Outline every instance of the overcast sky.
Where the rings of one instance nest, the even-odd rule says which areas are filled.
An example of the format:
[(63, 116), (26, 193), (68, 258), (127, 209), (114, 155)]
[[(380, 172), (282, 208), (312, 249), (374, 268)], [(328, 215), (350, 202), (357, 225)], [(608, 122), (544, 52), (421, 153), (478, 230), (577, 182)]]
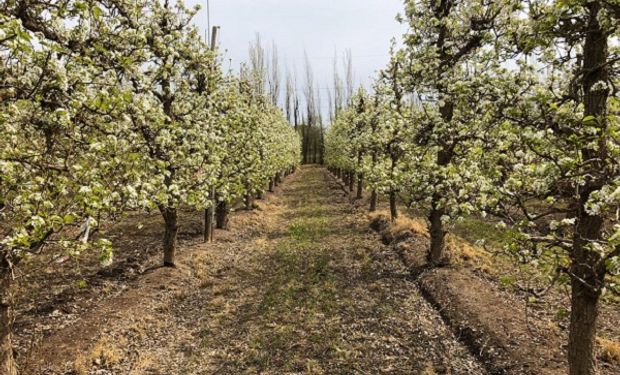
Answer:
[[(264, 43), (270, 45), (275, 42), (279, 50), (281, 66), (288, 65), (290, 69), (296, 68), (300, 79), (303, 75), (304, 50), (307, 51), (319, 87), (324, 89), (332, 86), (333, 62), (334, 51), (337, 50), (341, 60), (342, 53), (349, 48), (352, 52), (356, 83), (368, 86), (377, 70), (382, 68), (388, 62), (390, 40), (395, 37), (399, 39), (405, 28), (395, 21), (395, 17), (403, 8), (403, 0), (210, 0), (211, 25), (221, 26), (219, 42), (220, 48), (225, 50), (225, 67), (231, 66), (234, 70), (238, 71), (240, 63), (247, 60), (249, 43), (254, 40), (256, 32), (260, 33)], [(186, 0), (186, 5), (201, 4), (202, 9), (196, 19), (197, 25), (205, 31), (207, 27), (207, 0)], [(321, 94), (324, 101), (328, 93), (322, 89)]]

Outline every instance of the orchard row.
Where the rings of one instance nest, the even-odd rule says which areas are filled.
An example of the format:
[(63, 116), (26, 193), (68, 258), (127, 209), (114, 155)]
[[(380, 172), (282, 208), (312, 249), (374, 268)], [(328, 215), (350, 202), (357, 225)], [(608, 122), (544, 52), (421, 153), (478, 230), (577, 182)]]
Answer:
[(375, 210), (377, 196), (389, 195), (392, 217), (397, 217), (396, 198), (401, 196), (409, 205), (426, 212), (431, 244), (428, 256), (431, 265), (445, 263), (445, 235), (453, 223), (469, 215), (493, 216), (498, 225), (508, 226), (517, 234), (508, 248), (523, 261), (537, 262), (543, 258), (552, 271), (551, 280), (567, 279), (572, 291), (570, 341), (568, 347), (571, 375), (591, 375), (595, 370), (594, 348), (598, 302), (603, 292), (615, 289), (620, 267), (620, 125), (619, 70), (620, 4), (616, 1), (564, 1), (408, 0), (402, 20), (410, 26), (402, 46), (393, 46), (390, 63), (377, 77), (372, 94), (361, 89), (338, 115), (326, 136), (326, 164), (352, 186), (357, 181), (360, 198), (362, 184), (371, 189), (371, 210)]
[(181, 1), (129, 0), (69, 0), (56, 2), (0, 1), (0, 221), (0, 374), (16, 374), (11, 345), (12, 309), (10, 291), (15, 269), (24, 258), (47, 252), (76, 256), (87, 250), (101, 252), (102, 259), (111, 258), (112, 244), (103, 238), (91, 239), (101, 223), (121, 217), (124, 212), (139, 209), (160, 210), (164, 220), (164, 264), (174, 266), (179, 207), (212, 208), (218, 203), (225, 208), (242, 197), (249, 199), (266, 190), (269, 183), (296, 167), (300, 159), (300, 140), (272, 99), (253, 89), (251, 79), (236, 78), (221, 71), (216, 50), (205, 44), (192, 20), (198, 9), (187, 9)]

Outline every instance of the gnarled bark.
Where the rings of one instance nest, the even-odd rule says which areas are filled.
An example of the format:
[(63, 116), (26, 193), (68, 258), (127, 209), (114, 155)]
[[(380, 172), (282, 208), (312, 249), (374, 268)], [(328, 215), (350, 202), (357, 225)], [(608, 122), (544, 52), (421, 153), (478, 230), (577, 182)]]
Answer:
[(169, 267), (175, 267), (176, 255), (177, 239), (179, 227), (178, 224), (178, 213), (176, 208), (170, 207), (160, 207), (160, 211), (164, 219), (165, 227), (163, 244), (164, 250), (164, 266)]
[(443, 208), (439, 208), (439, 195), (434, 193), (431, 203), (431, 209), (429, 214), (430, 232), (431, 241), (429, 255), (429, 261), (431, 265), (439, 265), (443, 260), (444, 256), (445, 238), (446, 232), (442, 221), (442, 217), (445, 212)]
[(252, 194), (246, 194), (245, 199), (245, 208), (248, 212), (249, 211), (253, 210), (254, 200), (254, 195)]
[(389, 194), (390, 210), (390, 216), (392, 221), (396, 220), (398, 217), (397, 202), (396, 195), (396, 191), (393, 189), (391, 189)]
[[(596, 323), (598, 312), (598, 306), (606, 270), (600, 254), (590, 248), (590, 244), (601, 240), (603, 219), (600, 215), (590, 215), (585, 208), (592, 193), (599, 190), (606, 183), (605, 168), (602, 162), (608, 158), (606, 145), (603, 139), (599, 139), (599, 144), (594, 146), (589, 143), (581, 150), (584, 160), (594, 161), (587, 172), (585, 184), (579, 188), (580, 193), (577, 205), (575, 234), (571, 254), (571, 321), (568, 352), (569, 368), (569, 375), (593, 375), (596, 371), (595, 353)], [(583, 50), (582, 83), (583, 93), (584, 115), (594, 117), (603, 134), (607, 125), (606, 114), (609, 89), (591, 90), (597, 82), (609, 82), (608, 47), (608, 36), (599, 23), (599, 14), (601, 10), (601, 1), (589, 1), (586, 6), (588, 10), (587, 30)]]
[(376, 189), (373, 189), (371, 193), (370, 202), (370, 206), (369, 211), (371, 212), (375, 212), (377, 208), (378, 195)]
[(220, 229), (229, 230), (229, 216), (230, 210), (229, 203), (225, 201), (222, 201), (217, 203), (216, 210), (216, 228)]

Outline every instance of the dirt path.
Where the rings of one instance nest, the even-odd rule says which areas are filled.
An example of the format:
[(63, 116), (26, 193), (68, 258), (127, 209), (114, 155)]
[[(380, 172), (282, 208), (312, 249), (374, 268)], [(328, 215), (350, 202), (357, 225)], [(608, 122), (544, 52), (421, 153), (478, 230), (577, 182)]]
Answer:
[[(279, 194), (261, 203), (261, 208), (244, 219), (247, 227), (233, 237), (229, 236), (212, 245), (201, 245), (185, 252), (179, 270), (162, 270), (149, 275), (124, 296), (83, 319), (102, 327), (96, 339), (77, 346), (80, 351), (75, 360), (60, 367), (39, 367), (39, 373), (158, 374), (486, 374), (482, 367), (443, 323), (439, 315), (422, 297), (398, 258), (388, 249), (379, 244), (374, 234), (368, 233), (366, 220), (354, 214), (344, 194), (323, 169), (318, 167), (304, 167), (286, 181)], [(75, 335), (80, 333), (79, 324), (73, 330)], [(53, 339), (63, 340), (63, 332)], [(110, 306), (119, 310), (111, 313)]]

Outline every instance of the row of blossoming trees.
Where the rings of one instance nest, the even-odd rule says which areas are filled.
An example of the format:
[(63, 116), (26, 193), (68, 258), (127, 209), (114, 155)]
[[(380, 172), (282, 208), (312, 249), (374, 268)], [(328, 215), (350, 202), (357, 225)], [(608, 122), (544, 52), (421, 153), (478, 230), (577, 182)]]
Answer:
[(396, 195), (426, 211), (431, 244), (428, 256), (431, 264), (440, 265), (444, 260), (445, 236), (450, 224), (467, 214), (495, 215), (519, 234), (513, 248), (525, 259), (543, 256), (557, 261), (555, 272), (570, 278), (572, 300), (569, 351), (570, 375), (594, 374), (595, 369), (594, 348), (597, 312), (601, 293), (614, 286), (610, 276), (620, 273), (620, 129), (618, 92), (620, 7), (619, 1), (589, 0), (534, 0), (526, 2), (509, 0), (407, 0), (402, 20), (410, 25), (401, 48), (394, 47), (389, 65), (379, 74), (372, 94), (360, 90), (336, 120), (326, 137), (328, 166), (351, 184), (366, 185), (372, 190), (370, 209), (375, 209), (378, 194), (389, 195), (392, 217), (397, 217)]
[(184, 206), (206, 209), (219, 203), (221, 217), (225, 215), (230, 203), (242, 197), (253, 197), (299, 163), (300, 140), (271, 100), (252, 91), (250, 83), (221, 73), (216, 54), (201, 39), (192, 19), (198, 9), (188, 9), (180, 1), (138, 0), (71, 0), (51, 1), (5, 0), (0, 2), (0, 209), (0, 374), (17, 374), (11, 344), (12, 317), (11, 288), (15, 270), (24, 258), (50, 252), (76, 255), (87, 250), (100, 251), (103, 257), (111, 256), (111, 244), (103, 239), (91, 240), (99, 223), (120, 217), (126, 210), (158, 209), (164, 220), (164, 264), (174, 266), (179, 207)]

